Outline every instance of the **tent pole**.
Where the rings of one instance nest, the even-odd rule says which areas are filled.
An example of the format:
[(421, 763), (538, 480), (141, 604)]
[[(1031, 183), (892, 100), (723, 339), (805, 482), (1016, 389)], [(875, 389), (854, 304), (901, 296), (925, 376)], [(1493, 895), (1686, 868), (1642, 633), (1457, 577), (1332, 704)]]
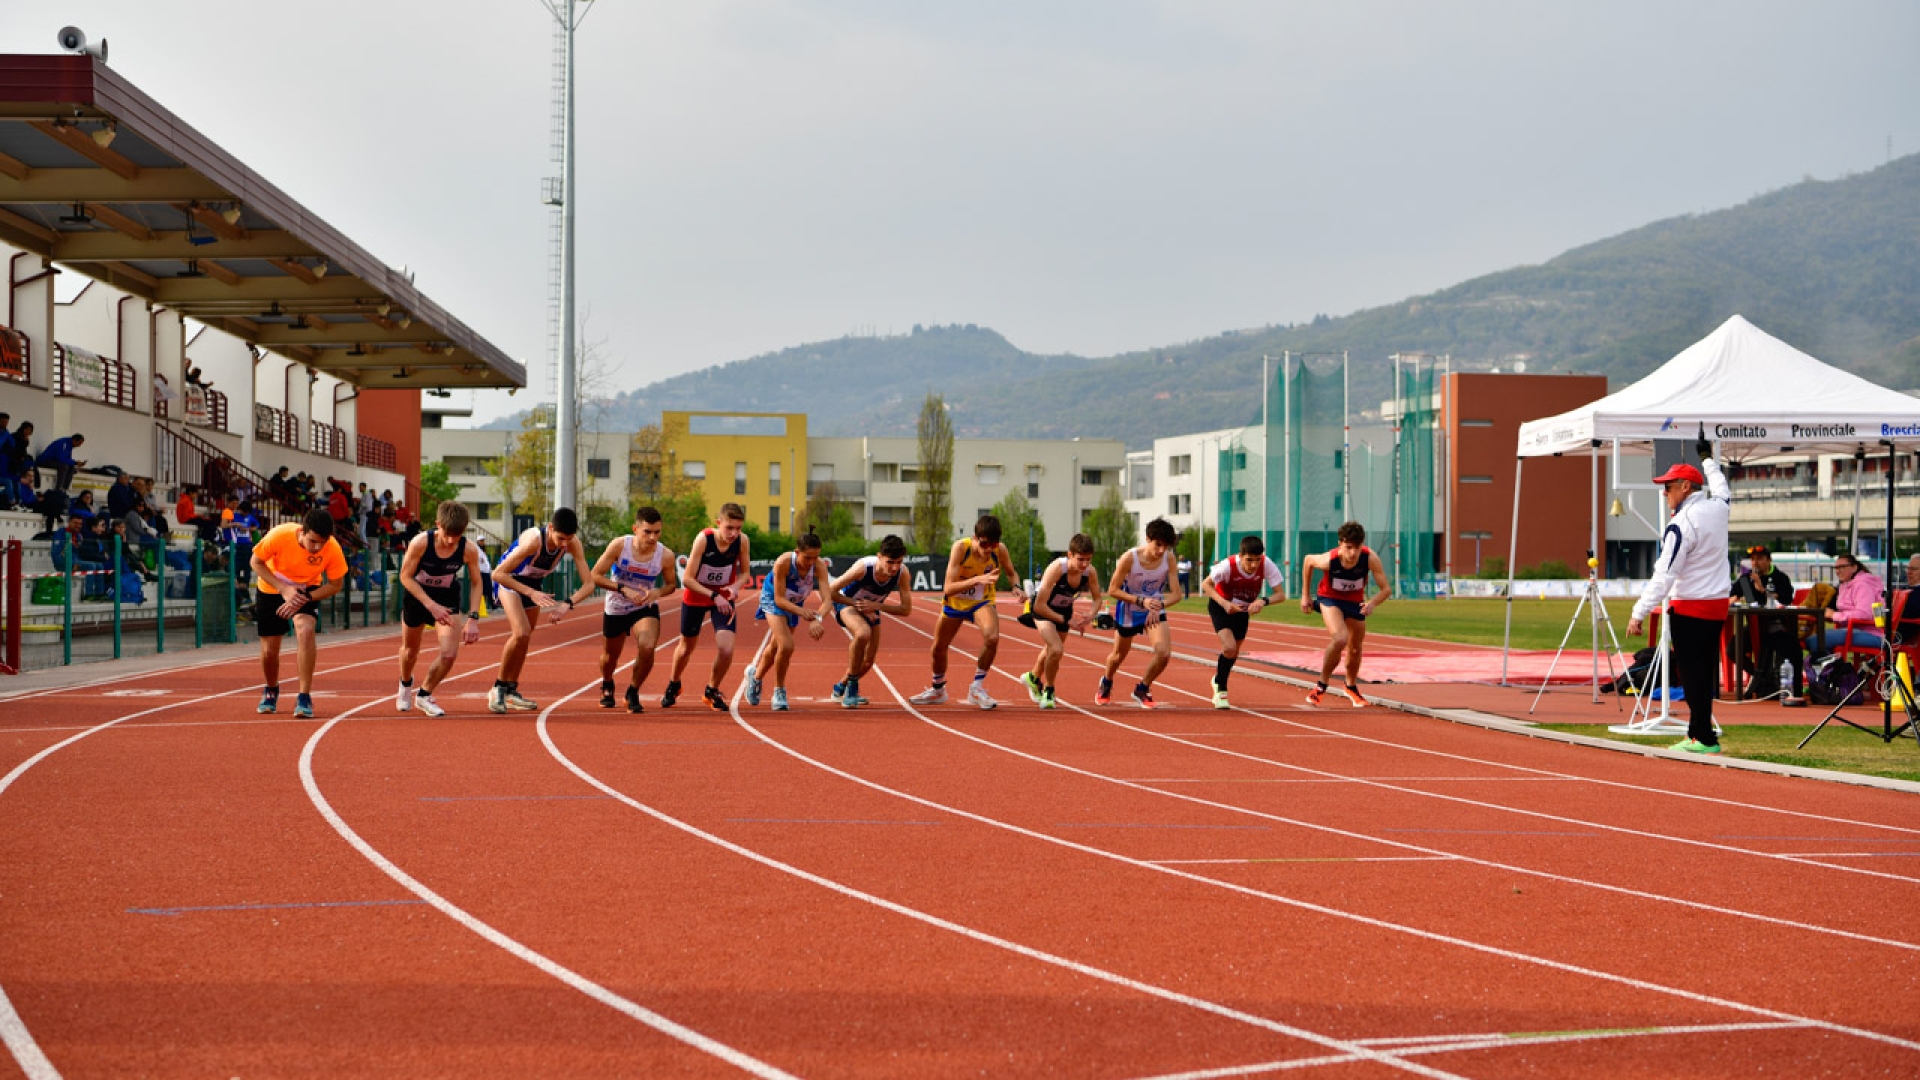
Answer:
[(1510, 550), (1507, 568), (1505, 627), (1503, 638), (1502, 674), (1501, 685), (1508, 686), (1508, 660), (1511, 648), (1511, 633), (1515, 563), (1517, 556), (1517, 536), (1524, 457), (1517, 456), (1515, 478), (1512, 529), (1510, 536)]
[[(1897, 457), (1894, 441), (1890, 438), (1881, 440), (1888, 450), (1887, 489), (1887, 529), (1883, 545), (1885, 554), (1885, 571), (1883, 582), (1886, 592), (1884, 601), (1885, 625), (1879, 628), (1883, 637), (1884, 671), (1897, 681), (1899, 677), (1893, 649), (1894, 628), (1901, 614), (1894, 609), (1894, 532), (1895, 522), (1894, 505), (1896, 490), (1895, 477)], [(1890, 744), (1895, 737), (1892, 721), (1892, 693), (1882, 695), (1883, 725), (1883, 740)]]
[(1594, 438), (1590, 443), (1590, 458), (1591, 494), (1589, 507), (1591, 527), (1590, 547), (1587, 552), (1589, 563), (1588, 581), (1595, 582), (1592, 609), (1590, 613), (1593, 704), (1601, 704), (1598, 677), (1600, 608), (1601, 598), (1593, 565), (1599, 550), (1599, 518), (1600, 480), (1599, 457), (1600, 440)]

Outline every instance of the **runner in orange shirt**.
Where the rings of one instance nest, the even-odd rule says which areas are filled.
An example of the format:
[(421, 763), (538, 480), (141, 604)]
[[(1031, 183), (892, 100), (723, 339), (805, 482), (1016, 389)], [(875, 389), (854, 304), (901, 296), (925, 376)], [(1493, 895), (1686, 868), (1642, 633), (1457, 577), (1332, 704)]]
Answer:
[(259, 636), (264, 692), (256, 712), (275, 713), (279, 694), (279, 662), (282, 639), (290, 627), (297, 638), (298, 690), (294, 716), (312, 718), (311, 688), (317, 650), (316, 635), (318, 603), (340, 591), (347, 582), (348, 566), (338, 541), (333, 538), (334, 521), (325, 509), (310, 510), (301, 523), (276, 525), (252, 550), (251, 567), (256, 582), (255, 623)]

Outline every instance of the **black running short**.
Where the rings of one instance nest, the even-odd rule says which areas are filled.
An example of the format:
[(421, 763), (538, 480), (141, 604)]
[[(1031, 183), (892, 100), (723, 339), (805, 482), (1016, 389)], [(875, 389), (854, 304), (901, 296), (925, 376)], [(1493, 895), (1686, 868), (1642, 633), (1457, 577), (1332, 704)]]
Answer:
[(638, 622), (644, 619), (653, 619), (656, 623), (662, 618), (657, 603), (617, 615), (603, 612), (602, 627), (603, 638), (616, 639), (623, 638), (631, 632)]
[(717, 606), (698, 606), (683, 603), (680, 612), (680, 631), (683, 638), (691, 639), (699, 637), (703, 622), (710, 618), (716, 632), (732, 632), (736, 630), (734, 615), (730, 613), (723, 615)]
[(1223, 629), (1231, 631), (1235, 641), (1243, 641), (1247, 635), (1250, 619), (1250, 612), (1233, 612), (1221, 606), (1216, 599), (1208, 598), (1208, 613), (1216, 633)]
[(278, 610), (285, 602), (281, 595), (257, 589), (254, 610), (255, 626), (260, 637), (280, 637), (286, 635), (292, 628), (291, 618), (305, 616), (318, 619), (318, 602), (310, 600), (288, 618), (281, 617)]
[[(435, 625), (435, 621), (428, 610), (410, 591), (405, 591), (402, 598), (403, 607), (402, 614), (404, 625), (410, 627), (421, 627)], [(429, 589), (429, 598), (456, 613), (459, 605), (459, 592), (455, 590), (449, 594), (437, 594)]]

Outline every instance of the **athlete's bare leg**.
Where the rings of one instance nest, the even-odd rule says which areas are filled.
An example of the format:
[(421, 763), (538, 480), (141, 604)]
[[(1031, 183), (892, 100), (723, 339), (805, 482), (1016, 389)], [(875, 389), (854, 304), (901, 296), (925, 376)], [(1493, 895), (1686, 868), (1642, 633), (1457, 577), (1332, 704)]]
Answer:
[(775, 688), (784, 688), (786, 677), (795, 646), (795, 635), (783, 617), (775, 615), (767, 620), (769, 628), (769, 647), (762, 649), (755, 661), (754, 669), (757, 678), (764, 680), (771, 669), (773, 677), (772, 681)]
[(869, 623), (854, 607), (846, 606), (839, 609), (835, 616), (849, 637), (847, 677), (858, 679), (871, 668), (878, 647), (879, 627)]
[[(626, 639), (626, 635), (615, 637), (603, 637), (599, 668), (603, 682), (612, 682), (617, 671), (619, 659), (623, 651)], [(635, 630), (642, 623), (653, 621), (643, 619), (635, 623)]]
[(697, 631), (692, 635), (682, 635), (675, 648), (671, 669), (670, 682), (680, 682), (686, 668), (699, 642), (699, 635)]
[(1115, 638), (1106, 663), (1104, 678), (1110, 682), (1115, 678), (1120, 668), (1131, 651), (1133, 637), (1120, 635), (1116, 628)]
[(631, 684), (636, 690), (644, 684), (653, 667), (660, 629), (660, 619), (644, 618), (636, 623), (632, 632), (636, 645), (636, 657), (632, 667)]
[(408, 625), (403, 627), (402, 642), (398, 657), (400, 682), (407, 685), (412, 679), (425, 627)]
[(419, 689), (422, 693), (431, 694), (451, 670), (458, 657), (462, 642), (462, 628), (453, 625), (435, 624), (435, 629), (439, 650)]
[(1049, 620), (1041, 620), (1036, 617), (1038, 631), (1043, 642), (1043, 650), (1036, 658), (1033, 670), (1034, 677), (1044, 686), (1054, 686), (1064, 650), (1064, 641), (1060, 627)]
[(277, 687), (279, 682), (279, 664), (282, 636), (259, 637), (259, 648), (264, 684), (270, 687)]
[(1346, 676), (1349, 685), (1357, 688), (1360, 684), (1360, 670), (1362, 659), (1363, 645), (1366, 634), (1366, 623), (1363, 619), (1349, 623), (1349, 642), (1345, 653), (1346, 661)]
[(1330, 635), (1330, 641), (1323, 655), (1323, 662), (1319, 681), (1322, 685), (1329, 683), (1342, 656), (1348, 649), (1350, 638), (1349, 626), (1343, 612), (1331, 604), (1320, 604), (1320, 611)]
[(975, 622), (981, 632), (982, 645), (977, 664), (978, 671), (983, 674), (990, 672), (996, 655), (1000, 637), (999, 628), (999, 617), (993, 604), (988, 603), (975, 610)]
[(719, 688), (730, 667), (733, 657), (735, 642), (735, 631), (717, 631), (715, 635), (716, 656), (711, 669), (711, 679), (708, 685)]
[(531, 613), (527, 609), (525, 599), (516, 591), (503, 587), (499, 593), (500, 607), (505, 614), (509, 625), (509, 636), (504, 644), (496, 680), (510, 684), (516, 683), (528, 653), (538, 611), (537, 606)]
[(299, 694), (310, 694), (317, 657), (317, 618), (309, 613), (294, 616), (292, 621), (297, 643), (298, 675)]
[(949, 649), (954, 638), (965, 620), (953, 618), (942, 614), (937, 624), (931, 648), (931, 662), (933, 679), (937, 682), (943, 680), (947, 671)]
[(1153, 652), (1142, 681), (1150, 687), (1167, 666), (1171, 658), (1171, 630), (1166, 620), (1162, 618), (1148, 626), (1147, 635), (1151, 640)]

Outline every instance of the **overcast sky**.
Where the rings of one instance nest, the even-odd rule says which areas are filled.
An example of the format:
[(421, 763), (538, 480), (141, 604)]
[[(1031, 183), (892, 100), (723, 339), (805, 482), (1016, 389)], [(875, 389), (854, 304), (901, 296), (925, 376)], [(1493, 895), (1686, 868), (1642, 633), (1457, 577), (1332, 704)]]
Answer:
[[(1808, 176), (1833, 179), (1920, 150), (1920, 2), (1280, 2), (1276, 0), (599, 0), (586, 16), (578, 44), (578, 296), (592, 336), (617, 363), (617, 388), (850, 331), (903, 332), (916, 323), (979, 322), (1029, 350), (1101, 355), (1381, 304), (1556, 253), (1663, 217), (1724, 207)], [(548, 234), (540, 180), (549, 174), (553, 19), (537, 0), (336, 0), (304, 4), (203, 0), (7, 0), (0, 4), (0, 51), (50, 53), (63, 23), (109, 40), (115, 70), (381, 258), (414, 269), (424, 292), (529, 367), (535, 392), (545, 392)], [(526, 406), (525, 395), (478, 394), (479, 419)]]

